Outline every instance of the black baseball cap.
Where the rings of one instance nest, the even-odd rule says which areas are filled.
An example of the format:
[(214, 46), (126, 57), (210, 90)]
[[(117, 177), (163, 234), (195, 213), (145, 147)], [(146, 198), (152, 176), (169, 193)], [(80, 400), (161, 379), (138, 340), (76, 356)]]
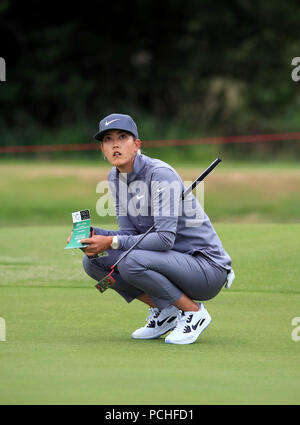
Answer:
[(94, 139), (102, 141), (104, 133), (110, 130), (123, 130), (129, 132), (134, 135), (135, 138), (138, 138), (138, 130), (136, 125), (133, 119), (128, 115), (115, 113), (109, 115), (100, 121), (99, 126), (99, 131), (94, 135)]

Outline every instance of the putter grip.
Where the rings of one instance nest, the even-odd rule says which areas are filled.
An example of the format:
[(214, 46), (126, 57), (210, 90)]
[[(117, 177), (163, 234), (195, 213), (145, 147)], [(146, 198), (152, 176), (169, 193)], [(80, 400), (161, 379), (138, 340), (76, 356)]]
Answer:
[(183, 193), (182, 196), (182, 200), (195, 188), (200, 181), (204, 180), (204, 179), (222, 160), (219, 158), (216, 159), (216, 160), (212, 162), (210, 166), (191, 184)]

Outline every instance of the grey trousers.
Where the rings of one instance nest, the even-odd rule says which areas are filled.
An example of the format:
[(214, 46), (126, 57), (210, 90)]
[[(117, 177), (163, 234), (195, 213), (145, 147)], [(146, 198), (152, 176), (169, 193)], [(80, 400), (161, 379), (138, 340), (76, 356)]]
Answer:
[[(208, 300), (216, 296), (223, 286), (227, 278), (227, 271), (210, 260), (206, 257), (200, 254), (193, 256), (171, 250), (162, 252), (142, 250), (137, 249), (132, 251), (118, 264), (117, 269), (111, 276), (117, 281), (112, 288), (124, 298), (128, 303), (141, 295), (146, 293), (153, 301), (160, 310), (167, 307), (179, 300), (183, 293), (194, 300), (201, 301)], [(107, 250), (108, 256), (93, 259), (89, 259), (85, 254), (83, 258), (83, 266), (87, 274), (98, 282), (111, 271), (111, 267), (124, 252), (119, 250)]]

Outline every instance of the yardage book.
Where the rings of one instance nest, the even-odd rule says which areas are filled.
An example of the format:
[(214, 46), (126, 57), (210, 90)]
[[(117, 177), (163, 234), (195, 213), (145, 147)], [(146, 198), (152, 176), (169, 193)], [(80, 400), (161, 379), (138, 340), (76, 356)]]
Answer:
[(72, 213), (73, 226), (73, 231), (71, 239), (68, 245), (64, 249), (80, 248), (84, 248), (88, 246), (87, 244), (80, 244), (80, 240), (87, 238), (89, 238), (90, 232), (90, 226), (91, 222), (90, 217), (90, 210), (82, 210)]

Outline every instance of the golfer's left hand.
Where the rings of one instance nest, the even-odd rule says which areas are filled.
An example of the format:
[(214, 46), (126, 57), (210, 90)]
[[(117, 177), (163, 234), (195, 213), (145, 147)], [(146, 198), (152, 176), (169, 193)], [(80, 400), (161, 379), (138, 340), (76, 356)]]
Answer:
[(89, 238), (83, 239), (80, 241), (82, 244), (88, 244), (88, 247), (84, 248), (84, 250), (87, 256), (91, 256), (99, 253), (111, 248), (112, 238), (112, 236), (94, 235), (93, 236)]

